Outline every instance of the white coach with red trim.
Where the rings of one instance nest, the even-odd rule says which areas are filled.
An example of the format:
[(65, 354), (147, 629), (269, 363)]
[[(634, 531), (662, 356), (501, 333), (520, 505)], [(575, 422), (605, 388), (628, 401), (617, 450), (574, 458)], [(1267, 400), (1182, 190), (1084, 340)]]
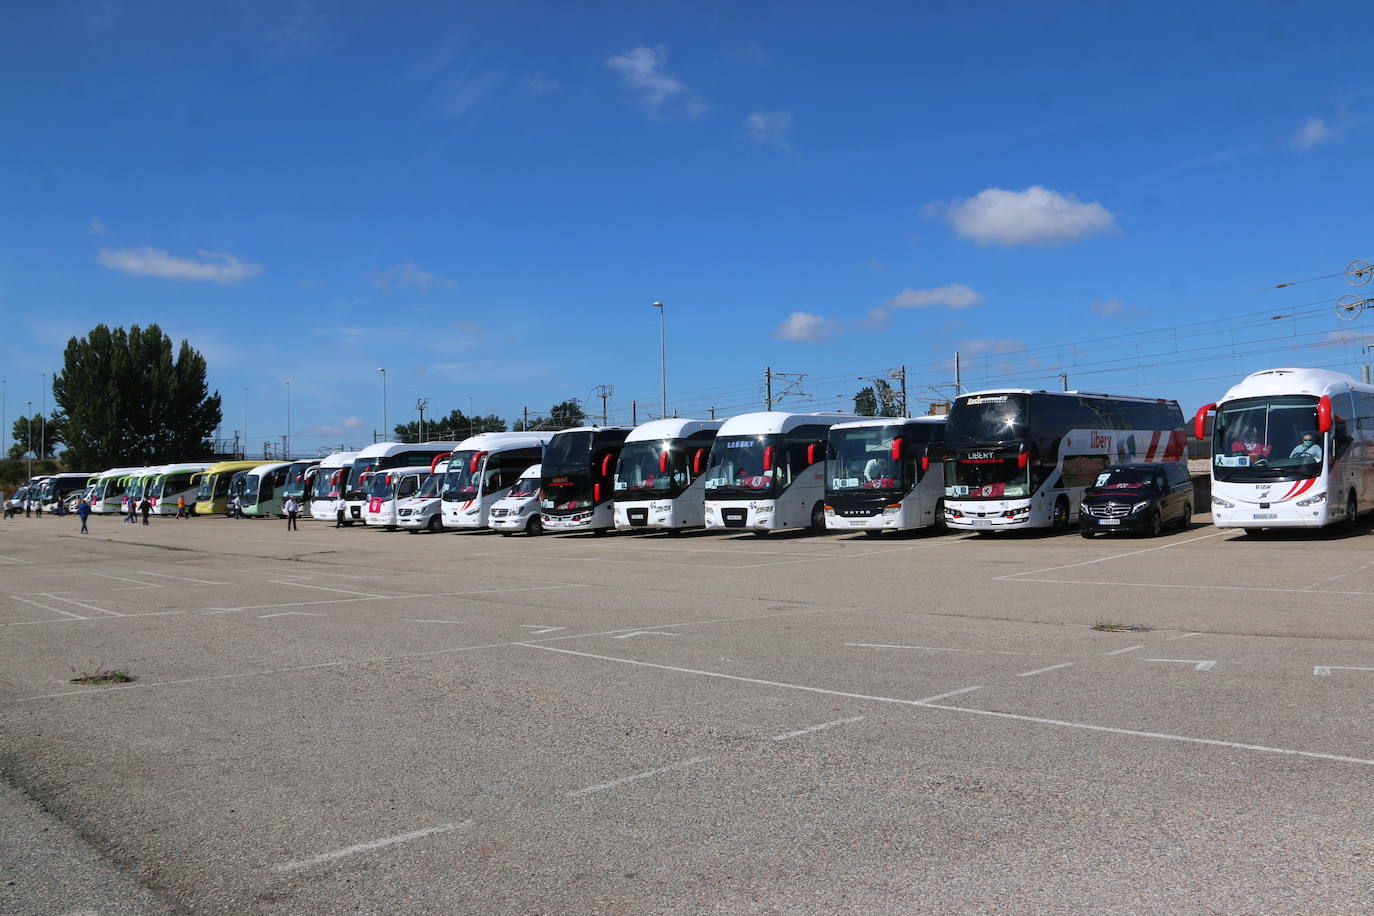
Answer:
[(1215, 409), (1211, 461), (1213, 522), (1221, 528), (1319, 527), (1336, 522), (1353, 522), (1359, 513), (1374, 507), (1374, 386), (1360, 383), (1343, 374), (1320, 369), (1282, 368), (1254, 372), (1228, 391), (1220, 401), (1200, 407), (1193, 422), (1196, 437), (1206, 437), (1206, 415)]
[(960, 395), (949, 412), (945, 430), (945, 523), (951, 527), (983, 532), (1033, 527), (1065, 528), (1077, 513), (1083, 493), (1105, 467), (1115, 463), (1180, 462), (1185, 459), (1186, 427), (1177, 401), (1074, 391), (1004, 389)]
[(458, 443), (452, 454), (441, 490), (442, 524), (447, 529), (477, 529), (487, 527), (490, 507), (507, 494), (525, 469), (540, 462), (544, 447), (553, 438), (554, 432), (532, 431), (528, 432), (495, 432), (478, 434)]
[(317, 520), (326, 521), (336, 521), (337, 504), (346, 486), (353, 461), (358, 453), (354, 451), (343, 451), (330, 455), (322, 460), (310, 476), (311, 486), (309, 506), (311, 517)]

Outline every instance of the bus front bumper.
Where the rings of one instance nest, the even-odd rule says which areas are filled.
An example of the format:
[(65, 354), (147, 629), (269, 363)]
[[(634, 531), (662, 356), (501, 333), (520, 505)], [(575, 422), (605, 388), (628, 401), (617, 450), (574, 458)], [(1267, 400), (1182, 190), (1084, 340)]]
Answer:
[(970, 502), (951, 502), (947, 499), (944, 506), (944, 521), (948, 527), (966, 530), (1013, 530), (1031, 527), (1031, 507), (1029, 501), (1018, 502), (1002, 501)]
[(614, 524), (617, 529), (669, 529), (686, 527), (686, 522), (681, 513), (676, 512), (674, 502), (670, 500), (662, 501), (633, 501), (616, 503), (614, 513)]
[(1214, 501), (1212, 508), (1213, 524), (1219, 528), (1318, 528), (1345, 517), (1344, 506), (1328, 506), (1323, 504), (1304, 506), (1299, 506), (1292, 503), (1264, 508), (1251, 504), (1240, 503), (1229, 507)]

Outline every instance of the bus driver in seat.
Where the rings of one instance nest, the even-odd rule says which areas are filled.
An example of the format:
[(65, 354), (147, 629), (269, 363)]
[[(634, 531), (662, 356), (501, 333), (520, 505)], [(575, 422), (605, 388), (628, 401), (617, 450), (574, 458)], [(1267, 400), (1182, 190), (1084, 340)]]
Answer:
[(1322, 459), (1322, 446), (1315, 441), (1314, 433), (1303, 433), (1302, 439), (1293, 449), (1289, 457), (1319, 463)]

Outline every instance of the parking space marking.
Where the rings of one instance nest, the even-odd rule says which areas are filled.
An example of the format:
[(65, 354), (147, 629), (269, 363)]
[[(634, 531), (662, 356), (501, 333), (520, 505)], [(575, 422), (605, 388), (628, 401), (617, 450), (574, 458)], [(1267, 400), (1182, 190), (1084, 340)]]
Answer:
[(1151, 662), (1178, 663), (1192, 665), (1194, 670), (1201, 671), (1205, 671), (1213, 669), (1216, 664), (1216, 660), (1196, 660), (1176, 659), (1153, 658), (1145, 660)]
[(1135, 651), (1146, 647), (1143, 645), (1137, 645), (1120, 649), (1105, 653), (1108, 656), (1113, 656)]
[(564, 630), (568, 628), (560, 626), (526, 625), (519, 625), (523, 628), (532, 629), (532, 635), (540, 635), (546, 633)]
[(1043, 668), (1017, 674), (1018, 677), (1025, 677), (1032, 676), (1067, 667), (1071, 667), (1075, 664), (1071, 662), (1067, 662), (1048, 666)]
[(164, 585), (144, 582), (123, 577), (100, 573), (92, 573), (93, 576), (125, 582), (134, 583), (135, 588), (116, 588), (112, 590), (164, 589)]
[(566, 793), (568, 797), (577, 797), (603, 791), (633, 782), (645, 779), (668, 772), (684, 768), (714, 759), (708, 756), (694, 758), (655, 769), (623, 777), (604, 783), (586, 787)]
[(972, 687), (962, 688), (926, 698), (915, 702), (918, 704), (929, 704), (934, 702), (984, 689), (980, 686), (974, 686)]
[(1333, 670), (1345, 670), (1374, 671), (1374, 667), (1342, 666), (1314, 666), (1313, 673), (1314, 676), (1330, 676)]
[(4, 555), (0, 555), (0, 560), (7, 562), (18, 564), (23, 564), (27, 562), (27, 561), (17, 558)]
[(914, 700), (865, 694), (675, 666), (529, 643), (520, 643), (526, 648), (678, 673), (796, 691), (911, 707), (1032, 724), (1172, 742), (1344, 763), (1374, 767), (1374, 759), (1189, 736), (1145, 731), (974, 708), (943, 705), (929, 700)]
[(264, 619), (288, 616), (310, 616), (314, 617), (329, 616), (323, 613), (301, 612), (281, 612), (277, 613), (264, 615), (258, 615), (258, 619)]
[(864, 716), (856, 716), (819, 724), (783, 734), (772, 736), (772, 741), (784, 741), (841, 725), (862, 721), (867, 717)]
[(127, 615), (121, 613), (97, 607), (72, 599), (66, 598), (54, 593), (40, 593), (42, 596), (74, 605), (84, 609), (94, 611), (116, 617), (123, 617)]
[(439, 833), (449, 832), (470, 827), (474, 822), (469, 819), (462, 822), (440, 825), (385, 838), (362, 843), (318, 855), (305, 859), (282, 863), (272, 867), (273, 871), (283, 873), (310, 867), (341, 858), (389, 846), (412, 841)]
[(1176, 636), (1167, 637), (1166, 641), (1171, 641), (1189, 638), (1201, 635), (1199, 632), (1187, 632)]
[(1374, 561), (1360, 566), (1352, 570), (1348, 570), (1313, 583), (1301, 589), (1305, 591), (1315, 590), (1317, 586), (1361, 572), (1373, 566), (1374, 566)]
[(684, 635), (683, 634), (658, 630), (633, 630), (633, 631), (616, 635), (611, 638), (616, 639), (625, 639), (638, 636), (666, 636), (671, 637)]
[(1290, 588), (1250, 586), (1212, 585), (1173, 583), (1160, 583), (1130, 582), (1118, 580), (1079, 580), (1036, 578), (1014, 578), (1008, 576), (996, 578), (1020, 582), (1031, 582), (1078, 585), (1175, 589), (1215, 590), (1258, 592), (1295, 593), (1314, 596), (1363, 596), (1374, 595), (1374, 591), (1355, 591), (1311, 590), (1307, 587), (1297, 588)]
[(321, 590), (374, 599), (385, 599), (411, 596), (394, 596), (378, 595), (322, 586), (308, 584), (301, 582), (286, 581), (279, 579), (267, 580), (275, 584), (279, 584), (302, 588)]
[[(11, 598), (33, 606), (64, 615), (67, 619), (82, 620), (86, 620), (91, 619), (62, 609), (48, 606), (43, 604), (18, 595), (12, 595)], [(25, 623), (49, 623), (55, 621), (36, 621), (34, 622), (22, 622)], [(7, 626), (21, 625), (18, 623), (7, 624)]]
[(446, 623), (465, 624), (470, 621), (446, 619), (430, 619), (402, 618), (408, 622), (427, 623)]
[(138, 574), (170, 579), (210, 585), (227, 585), (229, 583), (206, 580), (195, 578), (185, 577), (166, 574), (161, 574), (148, 571), (136, 571)]
[(1009, 580), (1038, 573), (1073, 568), (1095, 564), (1175, 547), (1219, 536), (1225, 532), (1218, 531), (1214, 533), (1184, 540), (1095, 559), (1081, 562), (1030, 570), (994, 577), (995, 580)]

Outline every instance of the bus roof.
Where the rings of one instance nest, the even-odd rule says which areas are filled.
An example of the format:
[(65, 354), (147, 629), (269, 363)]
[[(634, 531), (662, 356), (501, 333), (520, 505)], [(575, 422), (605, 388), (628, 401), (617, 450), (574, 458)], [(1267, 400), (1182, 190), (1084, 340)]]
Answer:
[(211, 464), (202, 461), (201, 463), (187, 463), (171, 464), (165, 465), (158, 469), (162, 473), (166, 474), (192, 472), (192, 473), (206, 470)]
[(904, 425), (912, 423), (931, 424), (944, 424), (947, 420), (946, 416), (925, 416), (916, 418), (906, 417), (896, 417), (892, 418), (876, 417), (871, 417), (858, 421), (833, 424), (831, 430), (868, 428), (880, 426), (899, 425)]
[(203, 472), (208, 475), (215, 475), (235, 471), (250, 469), (263, 463), (257, 460), (231, 460), (216, 463), (211, 465)]
[(381, 442), (370, 445), (356, 453), (355, 459), (384, 458), (408, 452), (427, 452), (434, 454), (453, 451), (461, 443), (454, 441), (445, 442), (440, 441), (417, 443)]
[(811, 413), (794, 413), (778, 411), (765, 411), (738, 415), (725, 421), (719, 432), (719, 436), (742, 435), (755, 435), (777, 433), (785, 433), (799, 426), (817, 424), (832, 426), (837, 423), (867, 419), (853, 414), (823, 412)]
[(63, 472), (52, 476), (48, 479), (57, 479), (55, 480), (82, 478), (86, 478), (90, 480), (96, 479), (98, 475), (86, 472)]
[(1062, 390), (1011, 388), (1000, 388), (965, 393), (958, 396), (958, 399), (990, 396), (1004, 394), (1038, 394), (1060, 396), (1071, 396), (1091, 398), (1107, 398), (1115, 400), (1132, 401), (1146, 403), (1170, 403), (1172, 399), (1167, 399), (1074, 390)]
[(271, 462), (257, 465), (250, 469), (250, 473), (259, 475), (270, 473), (277, 470), (290, 467), (293, 462)]
[(723, 426), (725, 421), (684, 418), (666, 418), (647, 422), (635, 427), (627, 438), (626, 442), (662, 440), (684, 438), (701, 431), (718, 430)]
[(355, 451), (341, 451), (327, 456), (320, 461), (320, 468), (338, 468), (350, 465), (358, 453)]
[(453, 451), (504, 451), (520, 448), (541, 447), (547, 444), (554, 434), (550, 431), (531, 431), (529, 432), (491, 432), (478, 434), (461, 441)]
[(1244, 398), (1283, 395), (1307, 395), (1319, 397), (1349, 391), (1374, 394), (1374, 385), (1366, 385), (1345, 374), (1321, 369), (1295, 368), (1278, 368), (1254, 372), (1228, 390), (1219, 403)]
[(540, 478), (542, 473), (542, 464), (535, 464), (526, 469), (520, 474), (520, 479)]

